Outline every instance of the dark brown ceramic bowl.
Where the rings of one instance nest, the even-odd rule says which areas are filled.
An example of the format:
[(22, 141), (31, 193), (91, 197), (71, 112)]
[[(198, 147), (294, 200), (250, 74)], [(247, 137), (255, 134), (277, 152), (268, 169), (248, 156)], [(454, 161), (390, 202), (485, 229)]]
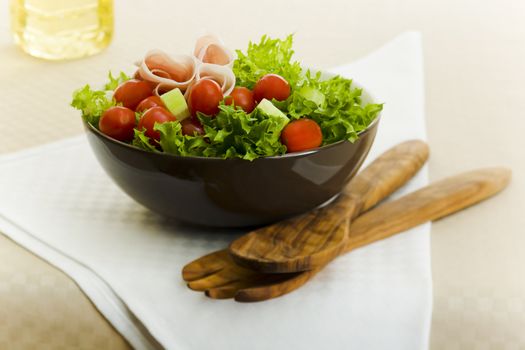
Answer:
[[(221, 227), (237, 227), (263, 225), (313, 209), (333, 199), (355, 174), (368, 154), (375, 137), (379, 119), (379, 115), (354, 143), (346, 141), (332, 144), (314, 150), (252, 160), (194, 157), (185, 157), (161, 153), (147, 152), (108, 137), (89, 124), (85, 124), (88, 140), (101, 165), (118, 186), (136, 201), (155, 212), (186, 222), (201, 225)], [(371, 97), (363, 90), (363, 103), (372, 102)]]

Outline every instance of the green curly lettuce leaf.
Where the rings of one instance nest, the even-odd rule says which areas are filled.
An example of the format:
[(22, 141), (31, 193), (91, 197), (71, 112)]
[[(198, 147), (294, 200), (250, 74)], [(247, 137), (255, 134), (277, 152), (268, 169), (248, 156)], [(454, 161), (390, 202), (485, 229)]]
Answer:
[(302, 69), (299, 63), (291, 60), (294, 53), (292, 48), (293, 40), (293, 35), (290, 35), (283, 40), (279, 39), (272, 39), (264, 35), (258, 44), (250, 42), (246, 54), (240, 50), (236, 50), (238, 58), (234, 61), (233, 70), (237, 81), (237, 85), (247, 87), (252, 90), (257, 81), (263, 76), (270, 73), (277, 74), (286, 79), (292, 88), (301, 80)]
[(148, 151), (154, 152), (158, 152), (158, 150), (153, 146), (152, 142), (149, 137), (145, 134), (145, 130), (142, 130), (134, 129), (134, 138), (132, 141), (132, 145), (138, 148)]
[(73, 93), (73, 100), (72, 98), (71, 106), (81, 111), (83, 120), (98, 128), (98, 123), (100, 118), (104, 111), (111, 107), (116, 105), (116, 103), (112, 98), (108, 98), (108, 94), (103, 90), (93, 90), (89, 85), (85, 85), (84, 87), (77, 90)]
[(180, 122), (176, 121), (172, 122), (168, 122), (160, 124), (156, 123), (153, 129), (159, 131), (160, 135), (160, 144), (164, 152), (184, 156), (202, 156), (208, 145), (205, 139), (200, 136), (191, 136), (182, 134), (182, 127)]
[(120, 72), (118, 76), (114, 77), (110, 71), (108, 77), (109, 81), (104, 86), (102, 90), (94, 90), (88, 85), (74, 91), (72, 99), (71, 106), (81, 111), (83, 120), (98, 128), (98, 123), (100, 118), (104, 111), (113, 106), (117, 105), (116, 101), (113, 100), (112, 95), (112, 91), (115, 90), (118, 85), (131, 78), (123, 72)]
[(273, 118), (258, 109), (249, 114), (231, 106), (221, 105), (219, 113), (213, 118), (199, 113), (198, 117), (204, 128), (204, 135), (191, 136), (182, 134), (181, 124), (177, 122), (169, 122), (155, 125), (154, 129), (160, 132), (160, 145), (164, 151), (172, 154), (198, 156), (228, 158), (239, 158), (250, 160), (260, 157), (284, 154), (286, 150), (285, 146), (279, 140), (281, 132), (285, 125), (283, 119)]
[(304, 72), (299, 63), (292, 60), (294, 51), (292, 50), (293, 36), (290, 35), (284, 39), (272, 39), (264, 35), (258, 44), (250, 43), (245, 55), (242, 51), (237, 50), (238, 57), (234, 63), (233, 69), (237, 79), (237, 84), (252, 89), (259, 78), (266, 74), (272, 73), (280, 75), (287, 80), (291, 88), (291, 95), (286, 101), (271, 101), (282, 111), (292, 119), (307, 117), (316, 121), (320, 126), (323, 133), (323, 145), (343, 140), (354, 142), (358, 137), (358, 133), (366, 128), (377, 116), (382, 109), (382, 104), (373, 104), (361, 105), (361, 89), (353, 88), (351, 80), (338, 76), (322, 81), (320, 73), (313, 74), (308, 70)]
[(368, 104), (363, 106), (361, 99), (362, 90), (352, 87), (352, 80), (338, 76), (325, 80), (321, 79), (320, 73), (313, 75), (307, 70), (303, 84), (296, 88), (286, 101), (273, 103), (291, 118), (296, 119), (303, 117), (311, 118), (319, 124), (323, 134), (323, 145), (329, 144), (343, 140), (354, 142), (358, 137), (358, 133), (366, 128), (377, 116), (382, 109), (383, 104)]
[(131, 79), (131, 77), (121, 71), (116, 77), (113, 77), (111, 70), (108, 74), (108, 76), (109, 82), (104, 85), (104, 90), (111, 91), (113, 91), (120, 85), (124, 82)]

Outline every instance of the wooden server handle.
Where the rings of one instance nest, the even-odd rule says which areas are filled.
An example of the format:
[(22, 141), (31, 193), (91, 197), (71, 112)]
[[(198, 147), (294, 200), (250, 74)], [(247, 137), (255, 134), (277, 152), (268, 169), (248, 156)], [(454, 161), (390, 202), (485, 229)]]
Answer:
[(373, 210), (358, 217), (350, 227), (349, 236), (345, 248), (345, 252), (391, 236), (407, 229), (429, 221), (436, 220), (468, 207), (494, 195), (506, 187), (511, 177), (511, 171), (505, 168), (495, 167), (475, 170), (441, 180), (392, 202), (386, 203)]
[(381, 155), (349, 182), (343, 194), (346, 200), (351, 200), (357, 203), (358, 209), (353, 211), (352, 218), (356, 217), (361, 213), (369, 209), (398, 189), (414, 176), (421, 168), (427, 160), (429, 155), (429, 147), (425, 142), (418, 140), (411, 140), (398, 144)]

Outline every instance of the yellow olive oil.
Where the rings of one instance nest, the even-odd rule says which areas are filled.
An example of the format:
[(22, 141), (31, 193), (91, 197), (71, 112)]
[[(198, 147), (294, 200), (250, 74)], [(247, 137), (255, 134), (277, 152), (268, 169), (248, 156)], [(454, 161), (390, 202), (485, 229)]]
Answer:
[(33, 56), (53, 60), (73, 59), (96, 54), (109, 45), (113, 34), (113, 0), (10, 0), (11, 29), (17, 44), (25, 51)]

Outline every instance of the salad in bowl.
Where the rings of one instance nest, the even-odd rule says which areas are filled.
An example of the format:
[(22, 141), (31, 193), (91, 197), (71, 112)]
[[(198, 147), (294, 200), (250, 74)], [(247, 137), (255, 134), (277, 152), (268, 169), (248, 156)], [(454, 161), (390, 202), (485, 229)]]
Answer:
[(74, 92), (72, 105), (81, 111), (88, 140), (100, 164), (119, 187), (135, 200), (154, 212), (182, 221), (206, 226), (241, 227), (268, 224), (315, 208), (334, 199), (358, 170), (374, 141), (382, 105), (375, 102), (368, 92), (346, 78), (306, 69), (293, 59), (292, 36), (281, 39), (272, 39), (265, 36), (257, 43), (250, 43), (246, 51), (232, 52), (211, 34), (198, 39), (192, 55), (170, 55), (158, 50), (148, 52), (129, 74), (109, 75), (109, 81), (98, 91), (87, 85)]
[(272, 39), (264, 35), (258, 43), (250, 43), (246, 51), (237, 50), (234, 54), (215, 35), (206, 35), (198, 39), (192, 55), (170, 55), (158, 50), (149, 51), (142, 60), (136, 63), (137, 70), (129, 75), (121, 73), (115, 77), (110, 73), (108, 82), (101, 90), (94, 90), (88, 84), (74, 92), (72, 106), (80, 110), (85, 123), (113, 139), (150, 152), (161, 152), (181, 156), (253, 159), (310, 150), (346, 140), (352, 142), (375, 120), (382, 108), (382, 104), (361, 102), (362, 89), (353, 86), (351, 80), (336, 75), (327, 79), (320, 73), (305, 69), (293, 58), (292, 35), (282, 39)]

